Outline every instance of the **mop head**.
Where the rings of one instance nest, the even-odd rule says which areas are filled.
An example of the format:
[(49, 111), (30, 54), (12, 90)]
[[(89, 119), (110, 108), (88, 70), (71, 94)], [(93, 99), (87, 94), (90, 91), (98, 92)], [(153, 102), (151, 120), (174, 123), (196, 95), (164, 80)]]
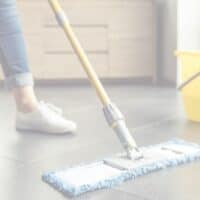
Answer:
[(101, 189), (110, 188), (118, 185), (128, 180), (133, 180), (138, 177), (156, 171), (176, 166), (194, 161), (200, 160), (200, 145), (188, 143), (182, 140), (175, 139), (170, 141), (153, 146), (139, 148), (143, 153), (144, 158), (135, 161), (129, 160), (122, 154), (116, 156), (92, 163), (71, 168), (62, 169), (57, 171), (44, 173), (42, 177), (44, 181), (48, 183), (56, 189), (67, 195), (72, 196), (76, 196), (87, 192)]

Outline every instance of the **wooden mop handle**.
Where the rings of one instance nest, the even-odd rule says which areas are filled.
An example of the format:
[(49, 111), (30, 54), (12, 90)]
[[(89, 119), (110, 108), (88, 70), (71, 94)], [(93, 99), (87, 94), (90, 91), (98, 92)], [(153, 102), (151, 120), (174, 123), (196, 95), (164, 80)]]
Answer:
[(85, 71), (86, 72), (91, 83), (94, 87), (103, 105), (108, 105), (110, 102), (110, 100), (98, 77), (91, 64), (89, 60), (80, 43), (75, 35), (69, 22), (67, 18), (58, 1), (59, 0), (48, 0), (54, 12), (59, 23), (62, 27), (71, 44), (77, 55), (79, 59), (82, 64)]

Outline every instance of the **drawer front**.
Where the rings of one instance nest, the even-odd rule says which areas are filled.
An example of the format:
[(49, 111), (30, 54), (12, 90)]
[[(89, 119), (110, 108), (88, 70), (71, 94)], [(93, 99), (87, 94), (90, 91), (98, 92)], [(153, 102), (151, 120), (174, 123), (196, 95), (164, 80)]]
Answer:
[[(153, 76), (155, 65), (155, 17), (153, 0), (79, 0), (59, 0), (69, 18), (75, 32), (96, 70), (101, 77), (136, 77)], [(46, 0), (17, 0), (27, 44), (30, 66), (36, 78), (44, 79), (65, 78), (85, 78), (85, 74), (82, 70), (81, 66), (74, 53), (64, 33), (58, 26), (52, 11)]]
[[(42, 67), (42, 75), (44, 79), (48, 79), (48, 78), (52, 79), (61, 78), (85, 78), (86, 76), (80, 63), (76, 55), (72, 54), (66, 54), (68, 55), (62, 54), (45, 54), (44, 57), (44, 64)], [(91, 61), (92, 65), (93, 65), (95, 70), (98, 74), (99, 76), (103, 76), (103, 77), (107, 76), (108, 60), (107, 55), (105, 54), (89, 54), (88, 56)]]
[[(89, 52), (97, 52), (95, 53), (102, 52), (107, 52), (108, 50), (108, 38), (107, 27), (103, 26), (90, 27), (86, 25), (82, 25), (84, 26), (74, 26), (74, 31), (78, 38), (79, 38), (80, 42), (85, 50)], [(66, 36), (62, 30), (56, 26), (46, 26), (42, 34), (42, 39), (44, 51), (51, 52), (73, 52), (71, 45)]]
[(111, 41), (110, 61), (109, 66), (110, 66), (109, 71), (111, 77), (143, 77), (148, 76), (146, 77), (152, 76), (153, 62), (154, 54), (152, 48), (151, 40), (145, 40), (125, 39), (117, 40)]
[(4, 78), (1, 66), (1, 63), (0, 65), (0, 69), (1, 67), (0, 72), (0, 80), (4, 80), (2, 79)]
[(40, 34), (36, 35), (32, 35), (30, 34), (25, 36), (26, 44), (28, 54), (29, 64), (31, 70), (36, 78), (42, 78), (41, 69), (41, 68), (44, 64), (44, 51), (42, 47), (42, 42)]
[[(64, 9), (65, 13), (69, 19), (70, 23), (74, 25), (88, 25), (93, 26), (100, 25), (108, 25), (109, 20), (108, 15), (109, 10), (105, 7), (107, 6), (97, 6), (96, 4), (92, 5), (91, 6), (92, 2), (91, 0), (89, 4), (87, 2), (83, 1), (79, 1), (79, 3), (74, 4), (66, 3), (66, 2), (62, 4), (62, 8)], [(44, 24), (47, 25), (56, 25), (57, 23), (55, 19), (54, 15), (51, 10), (49, 8), (45, 10), (44, 17)]]
[(27, 36), (27, 34), (36, 34), (41, 33), (44, 22), (44, 13), (43, 15), (44, 10), (46, 10), (47, 5), (43, 2), (28, 0), (20, 0), (22, 1), (17, 1), (17, 7), (18, 5), (20, 19), (23, 26), (23, 30)]
[(153, 34), (153, 32), (152, 27), (154, 22), (153, 15), (154, 15), (153, 10), (153, 5), (151, 1), (132, 1), (132, 3), (128, 4), (128, 3), (123, 5), (113, 6), (110, 10), (109, 22), (110, 32), (111, 37), (116, 36), (120, 37), (121, 36), (125, 36), (137, 38), (152, 38)]

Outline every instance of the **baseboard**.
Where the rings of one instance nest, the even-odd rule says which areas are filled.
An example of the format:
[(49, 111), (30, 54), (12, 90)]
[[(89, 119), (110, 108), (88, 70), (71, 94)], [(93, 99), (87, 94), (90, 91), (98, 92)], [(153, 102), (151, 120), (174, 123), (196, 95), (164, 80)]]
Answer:
[[(57, 86), (62, 85), (60, 86), (67, 85), (88, 85), (90, 84), (88, 80), (86, 79), (76, 79), (72, 78), (74, 79), (44, 79), (36, 79), (35, 82), (35, 86)], [(112, 84), (116, 85), (123, 84), (133, 84), (140, 85), (140, 84), (144, 85), (148, 85), (150, 84), (155, 85), (155, 83), (152, 78), (153, 77), (140, 77), (138, 78), (102, 78), (100, 79), (103, 84)], [(0, 81), (0, 87), (3, 87), (3, 81)]]
[[(102, 78), (100, 79), (103, 84), (126, 84), (130, 83), (141, 84), (148, 84), (153, 83), (152, 78), (150, 77), (143, 77), (141, 78)], [(35, 83), (37, 85), (65, 85), (67, 84), (72, 85), (76, 85), (89, 84), (89, 83), (88, 79), (58, 79), (54, 80), (50, 79), (52, 80), (36, 80)]]

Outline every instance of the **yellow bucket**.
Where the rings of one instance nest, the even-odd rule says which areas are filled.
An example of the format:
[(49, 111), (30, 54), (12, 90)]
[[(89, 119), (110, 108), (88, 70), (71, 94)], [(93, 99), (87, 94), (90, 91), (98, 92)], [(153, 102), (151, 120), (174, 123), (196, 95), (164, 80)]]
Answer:
[(178, 51), (177, 50), (176, 55), (180, 60), (181, 66), (180, 72), (181, 70), (181, 77), (182, 83), (179, 87), (181, 90), (182, 95), (185, 109), (187, 115), (190, 120), (200, 122), (200, 50), (199, 52), (189, 51), (191, 52)]

